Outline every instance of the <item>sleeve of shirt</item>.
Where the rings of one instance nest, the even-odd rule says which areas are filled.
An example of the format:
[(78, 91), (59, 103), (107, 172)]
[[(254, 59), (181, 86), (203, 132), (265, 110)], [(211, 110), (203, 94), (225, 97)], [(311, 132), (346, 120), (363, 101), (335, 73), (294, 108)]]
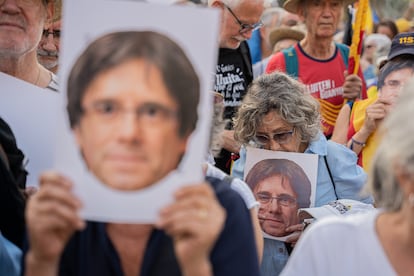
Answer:
[(231, 176), (239, 179), (243, 180), (244, 176), (244, 168), (246, 160), (246, 148), (243, 146), (241, 146), (241, 148), (239, 152), (239, 158), (233, 163), (231, 171)]
[(248, 185), (243, 181), (237, 178), (234, 178), (231, 184), (231, 188), (237, 192), (243, 199), (248, 209), (251, 209), (259, 206), (259, 204), (256, 200), (252, 191)]
[[(285, 267), (280, 276), (301, 275), (315, 276), (322, 275), (341, 275), (341, 273), (335, 273), (335, 263), (340, 260), (335, 260), (335, 254), (334, 245), (332, 245), (333, 239), (336, 238), (331, 225), (327, 226), (323, 221), (319, 221), (309, 227), (302, 235), (294, 249)], [(333, 228), (337, 228), (333, 224)]]
[(211, 254), (211, 258), (214, 274), (216, 276), (225, 276), (232, 275), (245, 276), (260, 275), (259, 265), (250, 213), (246, 207), (241, 197), (227, 185), (222, 185), (223, 181), (219, 181), (218, 184), (214, 185), (218, 199), (226, 211), (226, 221), (222, 232)]
[(0, 275), (10, 275), (8, 276), (20, 275), (21, 271), (21, 265), (20, 267), (22, 256), (22, 251), (16, 246), (11, 242), (4, 237), (0, 231)]
[(357, 157), (353, 151), (343, 145), (338, 144), (328, 140), (328, 152), (327, 161), (332, 173), (332, 176), (334, 181), (337, 194), (339, 199), (354, 199), (369, 204), (373, 204), (373, 197), (362, 192), (367, 176), (363, 169), (357, 164)]
[(321, 257), (317, 249), (320, 248), (315, 238), (307, 232), (303, 234), (303, 235), (295, 247), (295, 248), (286, 265), (282, 271), (280, 276), (312, 275), (329, 275), (318, 269), (316, 261), (314, 257), (317, 256)]
[(282, 52), (278, 52), (280, 53), (277, 53), (271, 57), (267, 65), (265, 72), (268, 74), (273, 72), (277, 70), (278, 71), (286, 72), (286, 68), (284, 55)]

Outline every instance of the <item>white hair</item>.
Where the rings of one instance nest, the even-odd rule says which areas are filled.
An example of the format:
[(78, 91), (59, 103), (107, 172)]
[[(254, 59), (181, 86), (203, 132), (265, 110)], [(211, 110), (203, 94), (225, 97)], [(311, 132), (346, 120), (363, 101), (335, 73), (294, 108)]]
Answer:
[(373, 33), (365, 37), (364, 41), (364, 45), (366, 45), (373, 42), (376, 46), (376, 56), (380, 57), (381, 56), (387, 56), (391, 46), (391, 41), (388, 36), (387, 36), (383, 34)]
[(283, 17), (286, 13), (287, 12), (283, 9), (279, 7), (271, 7), (273, 8), (269, 8), (265, 9), (261, 17), (261, 19), (263, 23), (266, 27), (272, 27), (273, 21), (273, 19), (276, 15), (277, 17), (277, 21), (275, 25), (273, 27), (279, 27), (281, 24)]

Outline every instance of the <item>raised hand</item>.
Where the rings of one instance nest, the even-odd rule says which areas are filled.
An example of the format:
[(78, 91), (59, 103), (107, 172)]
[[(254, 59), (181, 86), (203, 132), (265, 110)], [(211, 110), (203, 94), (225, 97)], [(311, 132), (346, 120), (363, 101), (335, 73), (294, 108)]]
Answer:
[(59, 259), (68, 240), (76, 230), (82, 230), (85, 226), (85, 222), (77, 215), (81, 205), (80, 201), (71, 193), (72, 183), (68, 179), (57, 173), (53, 172), (48, 172), (41, 175), (40, 180), (40, 188), (34, 195), (29, 198), (26, 214), (29, 236), (30, 248), (26, 257), (26, 275), (57, 275)]
[(345, 79), (345, 81), (343, 87), (343, 97), (346, 99), (351, 100), (355, 100), (355, 99), (360, 97), (362, 88), (362, 82), (361, 78), (357, 75), (353, 74), (348, 75), (347, 71), (344, 73)]
[(163, 229), (173, 238), (176, 255), (184, 275), (212, 275), (212, 270), (209, 258), (211, 251), (219, 236), (224, 226), (226, 215), (225, 211), (218, 201), (211, 186), (205, 182), (197, 185), (187, 186), (180, 189), (175, 193), (175, 202), (163, 209), (160, 214), (160, 218), (156, 226)]

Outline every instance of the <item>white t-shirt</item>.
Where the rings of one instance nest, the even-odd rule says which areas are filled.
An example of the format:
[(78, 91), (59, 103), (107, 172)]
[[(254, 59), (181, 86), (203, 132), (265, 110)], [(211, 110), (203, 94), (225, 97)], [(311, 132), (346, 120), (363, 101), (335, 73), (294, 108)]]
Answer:
[[(256, 200), (249, 186), (243, 181), (239, 179), (235, 178), (234, 177), (231, 183), (231, 189), (232, 189), (239, 193), (239, 194), (243, 199), (248, 209), (251, 209), (259, 206), (259, 204)], [(229, 176), (227, 174), (216, 167), (208, 163), (207, 164), (207, 168), (206, 175), (208, 176), (215, 177), (222, 180), (223, 179), (227, 176)]]
[(280, 275), (282, 276), (297, 275), (333, 275), (337, 276), (342, 275), (379, 275), (383, 276), (396, 275), (396, 273), (388, 260), (378, 237), (375, 227), (375, 222), (380, 211), (374, 210), (363, 214), (358, 214), (345, 217), (327, 217), (316, 222), (306, 230), (296, 246), (285, 268)]

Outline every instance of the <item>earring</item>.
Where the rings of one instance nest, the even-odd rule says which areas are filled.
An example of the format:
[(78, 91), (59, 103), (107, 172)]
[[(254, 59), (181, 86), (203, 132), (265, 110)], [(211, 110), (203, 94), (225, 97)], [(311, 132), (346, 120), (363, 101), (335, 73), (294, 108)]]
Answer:
[(414, 193), (410, 193), (408, 197), (408, 202), (410, 206), (410, 207), (414, 207)]

